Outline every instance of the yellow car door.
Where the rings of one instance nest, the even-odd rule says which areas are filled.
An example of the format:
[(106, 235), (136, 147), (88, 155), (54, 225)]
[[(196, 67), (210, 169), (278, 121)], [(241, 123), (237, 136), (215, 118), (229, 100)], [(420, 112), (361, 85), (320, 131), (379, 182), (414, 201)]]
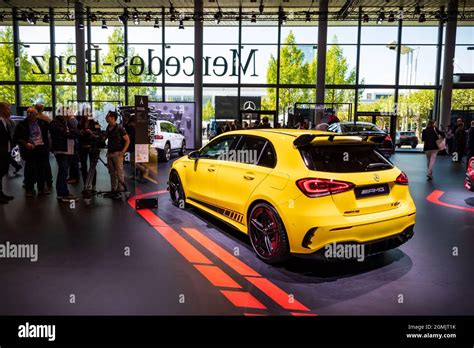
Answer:
[(245, 208), (249, 199), (256, 188), (268, 175), (274, 169), (276, 158), (275, 153), (272, 145), (264, 138), (253, 136), (243, 136), (238, 143), (233, 151), (226, 160), (222, 160), (218, 171), (216, 185), (216, 205), (221, 208), (224, 208), (235, 214), (226, 214), (234, 220), (238, 222), (243, 222), (242, 218), (245, 214)]
[(216, 188), (216, 176), (221, 162), (219, 159), (227, 153), (238, 136), (233, 136), (226, 136), (217, 138), (209, 143), (199, 151), (199, 156), (194, 160), (190, 162), (186, 169), (186, 193), (188, 198), (201, 203), (205, 203), (214, 205), (217, 191)]

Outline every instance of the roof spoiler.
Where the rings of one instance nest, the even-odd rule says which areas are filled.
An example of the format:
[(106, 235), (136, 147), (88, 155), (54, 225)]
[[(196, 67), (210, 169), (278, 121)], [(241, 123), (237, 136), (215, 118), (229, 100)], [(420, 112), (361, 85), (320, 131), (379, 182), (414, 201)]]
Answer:
[(345, 133), (323, 134), (303, 134), (299, 136), (293, 141), (293, 145), (298, 148), (299, 147), (303, 147), (308, 145), (316, 138), (326, 138), (332, 142), (335, 137), (352, 137), (357, 136), (361, 137), (363, 141), (367, 141), (370, 135), (374, 135), (373, 133), (355, 132)]

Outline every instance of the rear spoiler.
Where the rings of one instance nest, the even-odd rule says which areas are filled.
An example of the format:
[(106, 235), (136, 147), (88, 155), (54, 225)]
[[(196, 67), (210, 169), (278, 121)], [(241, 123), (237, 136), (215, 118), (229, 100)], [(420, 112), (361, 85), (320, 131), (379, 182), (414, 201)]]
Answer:
[(303, 147), (308, 145), (316, 138), (327, 138), (331, 143), (335, 137), (352, 137), (357, 136), (361, 137), (363, 141), (367, 141), (370, 135), (376, 135), (379, 133), (359, 132), (352, 132), (350, 133), (345, 133), (323, 134), (303, 134), (299, 136), (293, 141), (293, 145), (298, 148), (299, 147)]

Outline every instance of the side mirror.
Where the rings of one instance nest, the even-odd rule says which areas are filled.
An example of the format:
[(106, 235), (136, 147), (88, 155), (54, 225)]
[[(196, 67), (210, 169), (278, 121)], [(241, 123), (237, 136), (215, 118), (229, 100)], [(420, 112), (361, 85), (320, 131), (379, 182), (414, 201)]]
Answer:
[(199, 158), (199, 151), (193, 151), (189, 153), (188, 156), (189, 159), (198, 160)]

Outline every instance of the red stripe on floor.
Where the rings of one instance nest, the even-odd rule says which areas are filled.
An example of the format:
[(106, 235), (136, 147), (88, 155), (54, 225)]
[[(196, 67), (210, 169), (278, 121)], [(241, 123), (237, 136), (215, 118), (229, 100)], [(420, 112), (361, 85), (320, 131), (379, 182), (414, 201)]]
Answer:
[(465, 207), (447, 203), (443, 202), (439, 200), (444, 193), (443, 191), (438, 190), (434, 190), (431, 194), (426, 197), (426, 199), (430, 202), (438, 205), (465, 211), (474, 212), (474, 208)]
[(138, 210), (138, 212), (148, 223), (154, 227), (158, 226), (162, 226), (164, 227), (168, 226), (167, 224), (154, 213), (150, 210), (148, 209), (144, 209), (142, 210)]
[(240, 288), (242, 287), (227, 274), (217, 266), (203, 265), (194, 265), (213, 285), (217, 287), (236, 288)]
[(296, 316), (317, 316), (317, 314), (311, 313), (305, 313), (291, 312), (291, 315)]
[(260, 276), (260, 274), (254, 270), (210, 239), (203, 234), (199, 231), (193, 228), (182, 228), (185, 232), (193, 238), (199, 243), (234, 270), (241, 275), (246, 276)]
[(242, 291), (233, 291), (221, 290), (221, 292), (234, 306), (238, 307), (249, 308), (262, 309), (266, 309), (266, 307), (252, 295), (250, 293)]
[(259, 289), (274, 301), (279, 304), (282, 308), (290, 310), (294, 310), (311, 311), (309, 309), (277, 286), (265, 278), (257, 277), (246, 277), (247, 280)]
[(265, 314), (249, 313), (248, 313), (244, 313), (244, 316), (268, 316)]
[(163, 236), (176, 250), (190, 262), (193, 263), (212, 264), (212, 262), (203, 254), (186, 240), (180, 235), (172, 228), (168, 226), (154, 226), (155, 230)]

